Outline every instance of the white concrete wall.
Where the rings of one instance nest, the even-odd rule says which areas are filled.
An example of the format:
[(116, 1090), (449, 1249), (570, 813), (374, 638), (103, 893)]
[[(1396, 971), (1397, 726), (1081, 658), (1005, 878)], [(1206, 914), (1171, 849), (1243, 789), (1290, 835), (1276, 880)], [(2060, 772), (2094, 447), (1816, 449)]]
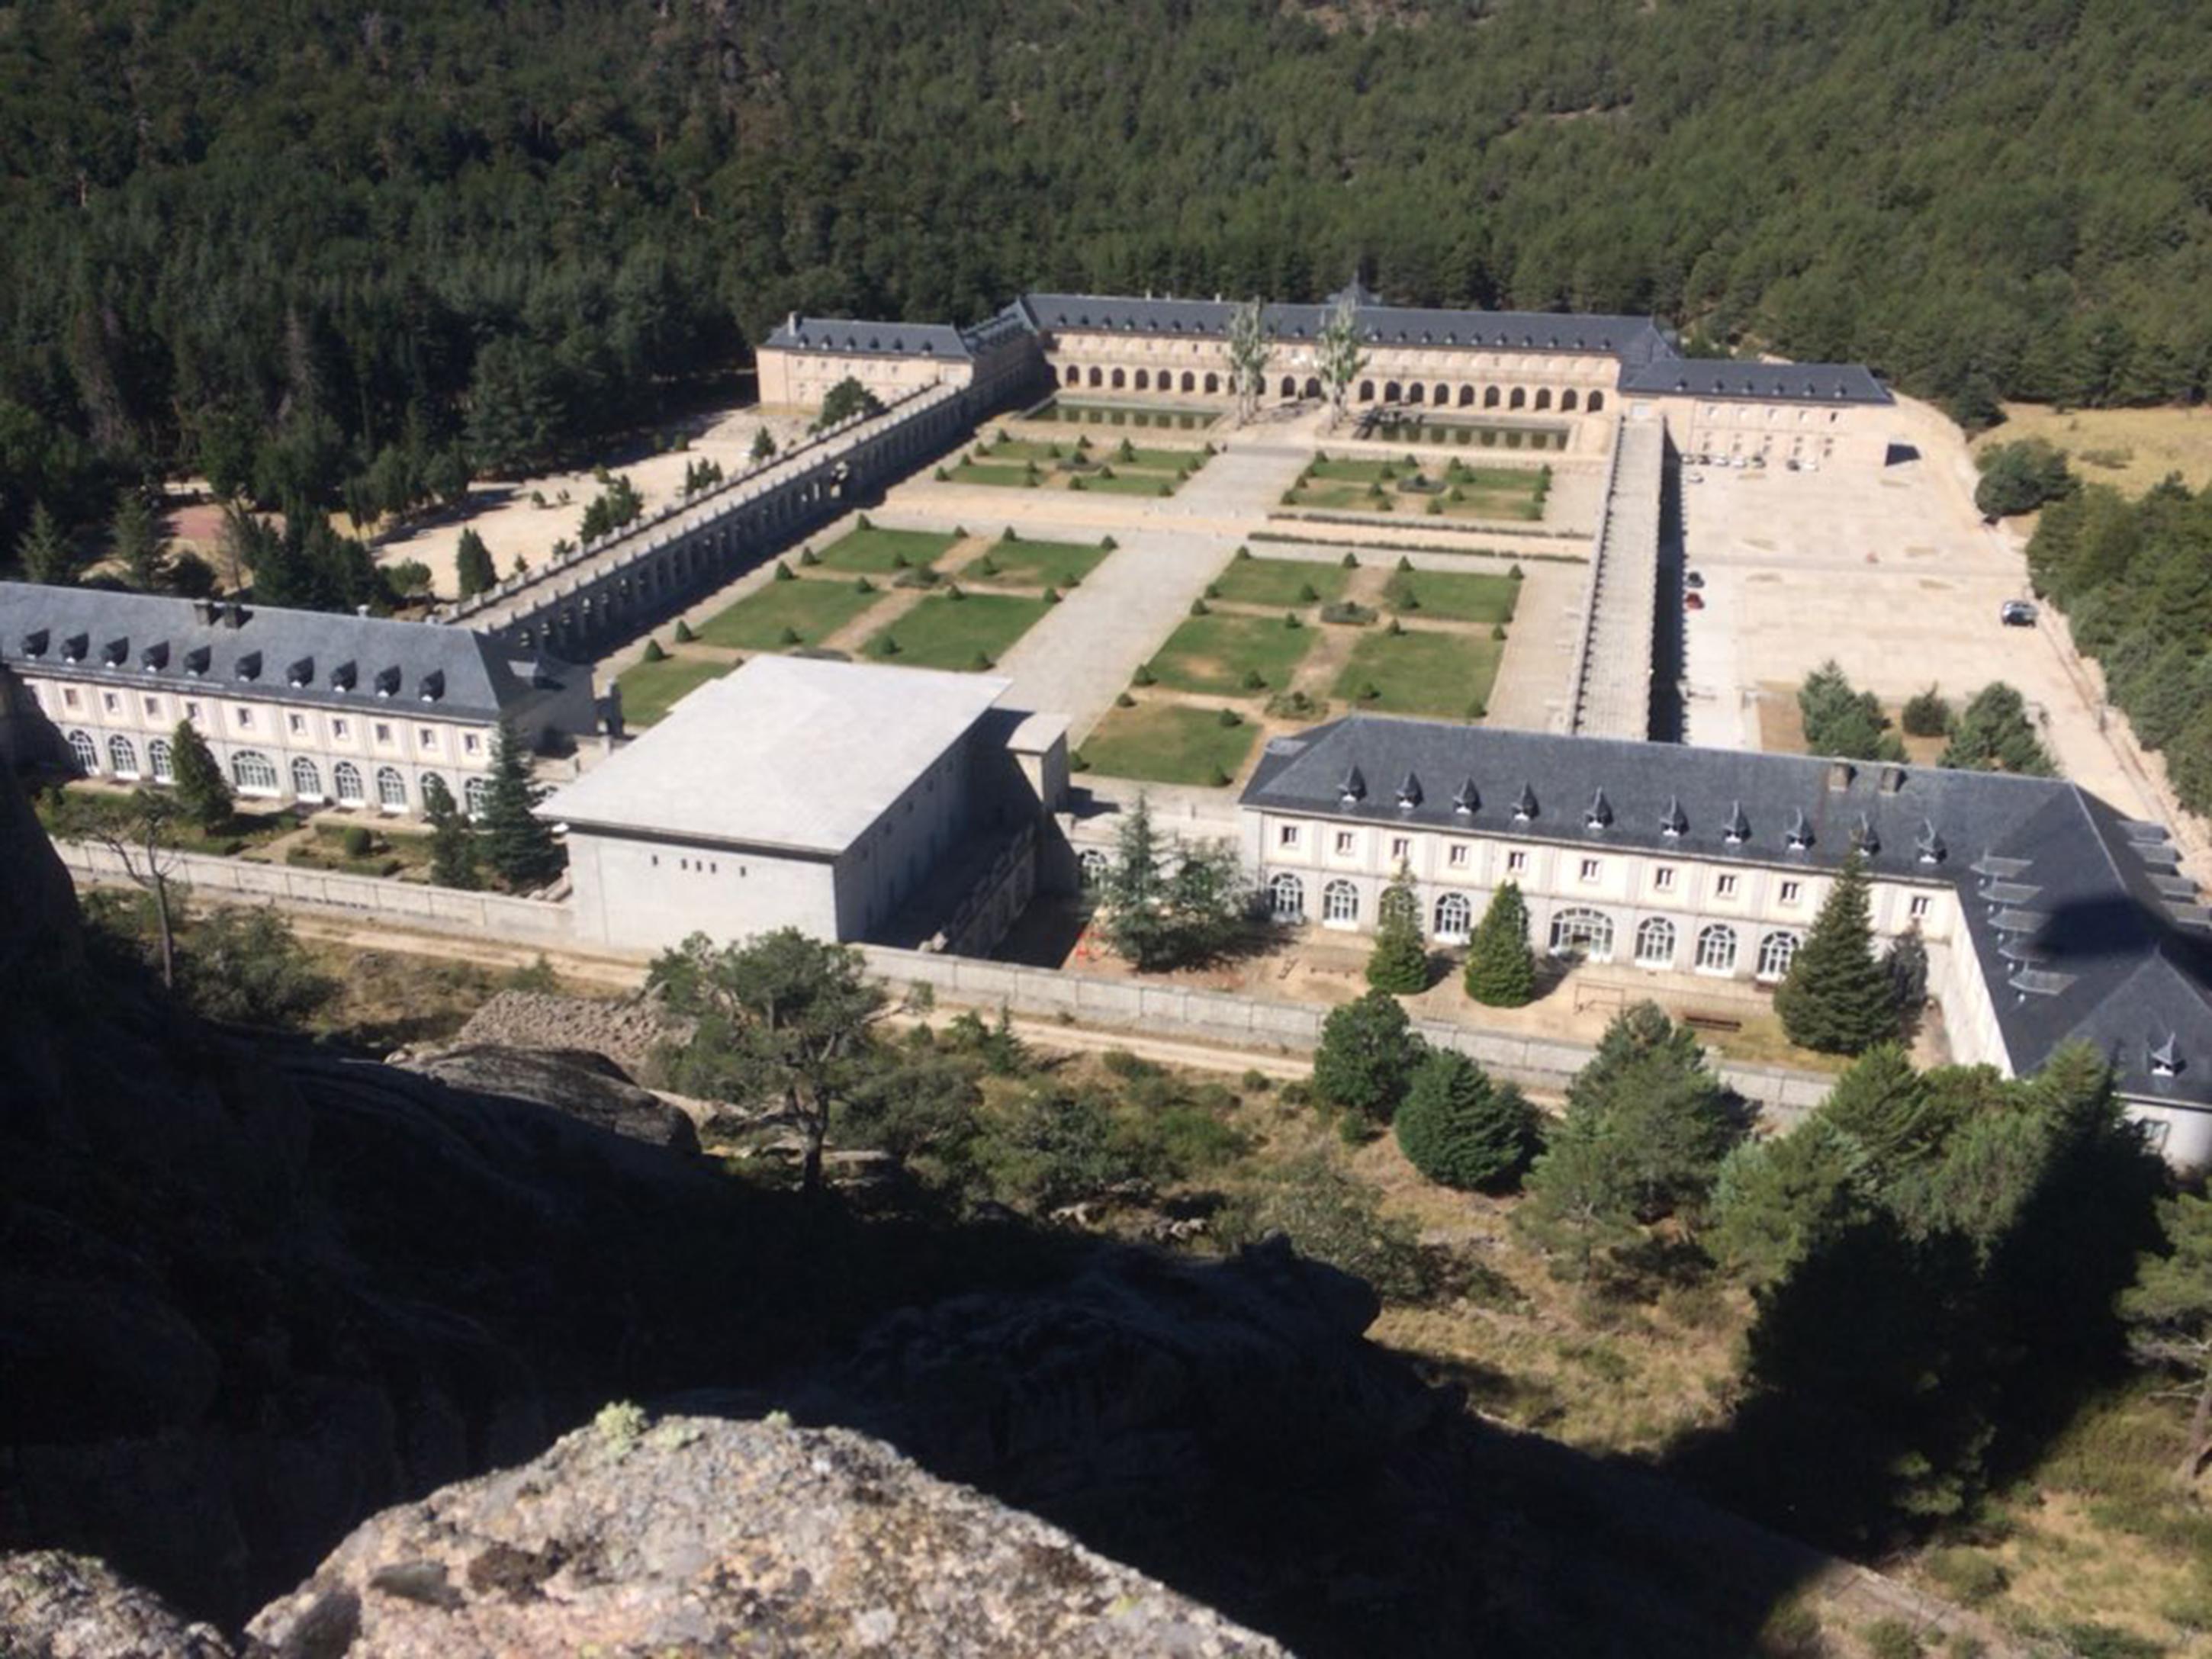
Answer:
[(1669, 435), (1682, 454), (1764, 455), (1771, 466), (1791, 459), (1824, 467), (1844, 465), (1856, 470), (1876, 470), (1883, 464), (1890, 436), (1896, 428), (1894, 406), (1871, 404), (1827, 405), (1666, 396), (1656, 400), (1665, 413)]
[(647, 952), (672, 946), (697, 931), (726, 944), (787, 926), (825, 939), (839, 938), (836, 868), (829, 860), (763, 851), (708, 848), (614, 836), (578, 827), (568, 837), (577, 939), (588, 946)]
[(886, 403), (935, 383), (964, 387), (974, 374), (969, 362), (939, 358), (805, 351), (764, 346), (757, 354), (759, 401), (764, 405), (817, 410), (830, 389), (848, 377), (854, 380)]

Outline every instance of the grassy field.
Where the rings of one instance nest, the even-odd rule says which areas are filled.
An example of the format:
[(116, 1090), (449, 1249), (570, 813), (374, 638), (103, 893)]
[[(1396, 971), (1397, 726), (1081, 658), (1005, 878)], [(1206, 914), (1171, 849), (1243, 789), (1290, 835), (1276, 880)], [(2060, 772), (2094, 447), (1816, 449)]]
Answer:
[(963, 461), (947, 471), (945, 481), (956, 483), (1020, 489), (1042, 487), (1042, 479), (1033, 483), (1024, 465), (999, 465)]
[(943, 533), (870, 527), (856, 529), (818, 553), (823, 568), (854, 573), (883, 574), (902, 567), (931, 564), (955, 543), (956, 538)]
[(775, 581), (713, 617), (696, 631), (699, 641), (712, 645), (752, 650), (777, 648), (793, 643), (784, 636), (787, 631), (798, 634), (799, 644), (815, 645), (878, 601), (880, 594), (859, 592), (852, 583), (844, 580), (805, 580)]
[[(1160, 684), (1188, 692), (1242, 696), (1257, 696), (1262, 690), (1284, 688), (1318, 634), (1313, 628), (1289, 629), (1279, 617), (1238, 616), (1217, 613), (1192, 618), (1182, 624), (1148, 665)], [(1247, 686), (1244, 677), (1255, 671), (1266, 683), (1262, 689)]]
[(872, 638), (866, 649), (870, 658), (909, 666), (964, 671), (978, 667), (978, 653), (993, 663), (1050, 608), (1044, 600), (1012, 595), (978, 593), (956, 599), (944, 594), (932, 594)]
[(1520, 585), (1507, 576), (1418, 570), (1394, 574), (1385, 589), (1385, 598), (1395, 610), (1440, 620), (1490, 623), (1510, 622), (1515, 611)]
[[(1286, 498), (1285, 505), (1321, 510), (1364, 511), (1455, 519), (1540, 520), (1544, 508), (1539, 497), (1540, 473), (1534, 469), (1470, 466), (1455, 458), (1445, 462), (1419, 462), (1411, 457), (1316, 459)], [(1425, 491), (1402, 490), (1399, 484), (1418, 476), (1432, 487)]]
[(960, 573), (962, 581), (1015, 586), (1067, 588), (1075, 585), (1108, 556), (1108, 550), (1097, 544), (1035, 540), (1008, 543), (1001, 539), (966, 566)]
[(1115, 470), (1110, 477), (1100, 472), (1071, 479), (1071, 489), (1079, 481), (1083, 491), (1156, 497), (1171, 495), (1179, 484), (1175, 474), (1131, 470)]
[(1398, 635), (1376, 631), (1360, 639), (1336, 683), (1333, 694), (1355, 708), (1378, 713), (1421, 715), (1456, 720), (1479, 718), (1486, 704), (1504, 650), (1503, 643), (1454, 634), (1410, 630)]
[(2075, 471), (2087, 482), (2112, 483), (2130, 495), (2139, 495), (2175, 471), (2194, 489), (2212, 483), (2212, 410), (2203, 407), (2058, 410), (2045, 405), (2006, 404), (2004, 422), (1972, 441), (1977, 452), (1993, 445), (2037, 436), (2068, 451)]
[(644, 728), (661, 720), (678, 700), (699, 686), (727, 672), (738, 665), (732, 662), (701, 656), (671, 655), (660, 662), (639, 662), (617, 678), (625, 722), (632, 728)]
[[(1219, 598), (1227, 602), (1260, 605), (1285, 610), (1337, 600), (1343, 596), (1350, 574), (1336, 564), (1256, 557), (1232, 560), (1216, 580)], [(1309, 588), (1316, 598), (1304, 597)]]
[(1112, 711), (1082, 746), (1081, 754), (1092, 770), (1113, 776), (1170, 784), (1216, 786), (1234, 777), (1251, 750), (1259, 729), (1249, 720), (1233, 726), (1223, 726), (1218, 710), (1154, 702)]

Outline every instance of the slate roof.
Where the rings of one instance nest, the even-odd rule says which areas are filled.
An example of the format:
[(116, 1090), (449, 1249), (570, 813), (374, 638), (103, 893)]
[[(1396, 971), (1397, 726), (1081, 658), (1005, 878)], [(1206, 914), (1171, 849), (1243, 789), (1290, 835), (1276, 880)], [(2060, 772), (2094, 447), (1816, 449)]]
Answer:
[(845, 355), (924, 357), (948, 361), (969, 361), (973, 356), (969, 339), (963, 331), (950, 325), (793, 316), (772, 331), (764, 343), (770, 348)]
[[(2087, 1038), (2111, 1057), (2127, 1095), (2212, 1108), (2212, 927), (2190, 884), (2174, 875), (2174, 852), (2161, 827), (2130, 822), (2077, 786), (2059, 781), (1470, 727), (1356, 715), (1269, 743), (1241, 799), (1242, 806), (1369, 823), (1400, 823), (1585, 848), (1609, 846), (1727, 864), (1832, 870), (1860, 842), (1870, 875), (1954, 889), (2014, 1068), (2029, 1073), (2061, 1042)], [(1346, 800), (1346, 779), (1392, 781)], [(2154, 1054), (2168, 1043), (2179, 1069), (2166, 1076)]]
[(1622, 373), (1620, 389), (1650, 395), (1681, 395), (1718, 399), (1747, 399), (1765, 402), (1815, 402), (1827, 404), (1891, 404), (1894, 400), (1887, 388), (1865, 366), (1844, 364), (1747, 362), (1714, 359), (1668, 357), (1653, 359)]
[(547, 658), (511, 659), (489, 638), (462, 627), (250, 605), (234, 607), (240, 624), (207, 618), (201, 602), (165, 596), (0, 581), (0, 666), (59, 672), (89, 683), (179, 691), (198, 685), (212, 692), (338, 709), (395, 702), (432, 705), (446, 718), (491, 720), (541, 689), (554, 689), (589, 671)]

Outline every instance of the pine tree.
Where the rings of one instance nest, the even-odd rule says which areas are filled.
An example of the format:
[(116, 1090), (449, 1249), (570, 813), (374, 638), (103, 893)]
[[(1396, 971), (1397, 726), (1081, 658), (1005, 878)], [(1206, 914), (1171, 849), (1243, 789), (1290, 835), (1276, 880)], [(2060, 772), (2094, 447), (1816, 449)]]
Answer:
[(434, 775), (424, 781), (422, 794), (425, 816), (431, 828), (431, 881), (441, 886), (472, 890), (481, 885), (475, 832), (441, 778)]
[(110, 526), (112, 554), (129, 573), (132, 584), (142, 591), (158, 591), (163, 585), (168, 565), (168, 550), (155, 516), (140, 489), (128, 489), (120, 493)]
[(1427, 962), (1419, 916), (1419, 904), (1409, 868), (1403, 866), (1380, 896), (1373, 949), (1366, 966), (1366, 980), (1372, 988), (1396, 994), (1415, 994), (1427, 988)]
[(172, 765), (175, 789), (188, 814), (204, 830), (216, 830), (229, 819), (234, 811), (233, 793), (220, 766), (204, 739), (189, 721), (179, 721), (171, 736)]
[(1498, 890), (1470, 940), (1463, 982), (1468, 997), (1491, 1006), (1509, 1007), (1524, 1006), (1534, 994), (1534, 962), (1528, 941), (1528, 917), (1516, 883), (1507, 881)]
[(458, 595), (464, 599), (495, 586), (498, 581), (494, 562), (484, 541), (472, 527), (463, 531), (455, 550)]
[(507, 884), (517, 890), (536, 887), (552, 878), (564, 865), (564, 855), (554, 840), (551, 830), (532, 811), (545, 792), (532, 782), (527, 756), (511, 724), (502, 720), (495, 742), (492, 769), (481, 826), (484, 860)]
[(1098, 932), (1112, 949), (1143, 973), (1217, 956), (1243, 927), (1250, 901), (1234, 848), (1224, 843), (1186, 845), (1162, 836), (1154, 826), (1147, 799), (1142, 796), (1118, 827), (1115, 854), (1094, 888)]
[(17, 558), (23, 577), (30, 582), (51, 585), (67, 585), (72, 580), (77, 566), (74, 548), (44, 502), (34, 505), (29, 526), (16, 545)]
[(1854, 1054), (1898, 1035), (1899, 1021), (1893, 981), (1873, 951), (1867, 885), (1861, 860), (1855, 852), (1847, 858), (1810, 931), (1794, 955), (1788, 974), (1774, 994), (1775, 1007), (1791, 1042), (1822, 1052)]
[(750, 459), (757, 463), (772, 459), (777, 452), (775, 441), (769, 428), (764, 425), (757, 428), (750, 447)]
[(1456, 1051), (1437, 1050), (1431, 1052), (1413, 1073), (1404, 1100), (1393, 1120), (1396, 1139), (1407, 1159), (1428, 1179), (1462, 1190), (1506, 1185), (1517, 1176), (1537, 1145), (1535, 1109), (1515, 1086), (1495, 1083), (1482, 1068)]
[(1378, 1122), (1389, 1122), (1399, 1108), (1413, 1070), (1426, 1051), (1421, 1038), (1410, 1032), (1408, 1018), (1396, 999), (1382, 991), (1370, 991), (1352, 1002), (1338, 1006), (1326, 1018), (1315, 1057), (1311, 1084), (1316, 1094), (1326, 1103), (1358, 1112)]

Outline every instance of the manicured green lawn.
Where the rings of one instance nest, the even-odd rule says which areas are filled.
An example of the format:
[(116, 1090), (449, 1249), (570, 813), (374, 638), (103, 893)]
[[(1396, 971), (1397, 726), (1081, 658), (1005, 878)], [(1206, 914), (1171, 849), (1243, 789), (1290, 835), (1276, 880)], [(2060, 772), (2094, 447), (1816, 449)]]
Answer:
[(787, 631), (797, 633), (799, 644), (815, 645), (878, 601), (881, 593), (861, 593), (847, 580), (803, 579), (773, 582), (715, 615), (697, 630), (697, 638), (707, 644), (753, 650), (781, 648), (793, 643), (785, 638)]
[(1113, 776), (1165, 783), (1216, 787), (1236, 775), (1251, 750), (1259, 728), (1249, 720), (1224, 728), (1218, 710), (1152, 702), (1111, 711), (1082, 746), (1081, 754), (1092, 770)]
[[(1256, 557), (1231, 561), (1215, 580), (1221, 600), (1286, 610), (1341, 599), (1349, 574), (1335, 563)], [(1319, 598), (1304, 597), (1308, 588)]]
[(1315, 480), (1356, 482), (1362, 484), (1382, 479), (1386, 466), (1401, 477), (1406, 470), (1400, 463), (1389, 459), (1379, 458), (1371, 459), (1317, 459), (1310, 464), (1310, 470)]
[[(1251, 617), (1218, 613), (1191, 618), (1181, 625), (1148, 665), (1159, 684), (1186, 691), (1253, 696), (1285, 687), (1317, 635), (1314, 628), (1287, 629), (1279, 617)], [(1248, 689), (1243, 683), (1247, 671), (1256, 671), (1267, 684), (1263, 689)]]
[(1492, 623), (1510, 622), (1515, 611), (1520, 584), (1504, 575), (1416, 570), (1394, 574), (1385, 589), (1386, 600), (1393, 608), (1409, 615), (1440, 620)]
[(854, 530), (818, 553), (822, 567), (837, 570), (879, 574), (896, 569), (902, 558), (906, 565), (930, 565), (954, 544), (956, 538), (949, 534), (871, 527)]
[[(1478, 718), (1486, 703), (1504, 649), (1503, 642), (1437, 632), (1409, 630), (1399, 635), (1371, 632), (1358, 642), (1332, 693), (1356, 709), (1462, 720)], [(1370, 686), (1376, 694), (1370, 697), (1362, 695)]]
[[(1370, 484), (1348, 481), (1313, 483), (1297, 486), (1291, 493), (1291, 505), (1310, 508), (1345, 511), (1403, 511), (1402, 499), (1390, 484), (1383, 484), (1381, 496), (1370, 495)], [(1413, 510), (1420, 511), (1420, 503), (1413, 503)]]
[[(1066, 588), (1075, 585), (1108, 556), (1108, 550), (1097, 544), (1035, 540), (1008, 543), (1002, 540), (995, 544), (960, 571), (961, 580), (1000, 586)], [(987, 564), (992, 568), (988, 574), (980, 568)]]
[(1073, 441), (1065, 445), (1041, 441), (1010, 438), (978, 446), (987, 459), (997, 462), (1025, 463), (1033, 459), (1041, 463), (1075, 453)]
[(1033, 485), (1024, 465), (990, 465), (963, 461), (950, 470), (947, 481), (957, 483), (1015, 488), (1042, 487), (1042, 477)]
[[(957, 600), (945, 594), (932, 594), (877, 634), (865, 649), (871, 659), (908, 666), (961, 670), (975, 668), (978, 653), (993, 663), (1050, 608), (1044, 600), (1006, 594), (975, 593)], [(897, 645), (896, 653), (885, 648), (891, 640)]]
[(1094, 446), (1090, 453), (1091, 459), (1118, 468), (1132, 467), (1158, 471), (1177, 472), (1188, 469), (1194, 471), (1207, 459), (1202, 450), (1139, 447), (1133, 445), (1126, 453), (1119, 446)]
[(1095, 473), (1083, 477), (1081, 481), (1083, 490), (1116, 494), (1158, 497), (1173, 494), (1177, 482), (1171, 474), (1130, 470), (1116, 470), (1111, 477)]
[(621, 674), (617, 680), (626, 725), (636, 729), (650, 726), (665, 715), (675, 702), (696, 688), (731, 671), (737, 664), (706, 657), (672, 655), (659, 662), (640, 662)]

